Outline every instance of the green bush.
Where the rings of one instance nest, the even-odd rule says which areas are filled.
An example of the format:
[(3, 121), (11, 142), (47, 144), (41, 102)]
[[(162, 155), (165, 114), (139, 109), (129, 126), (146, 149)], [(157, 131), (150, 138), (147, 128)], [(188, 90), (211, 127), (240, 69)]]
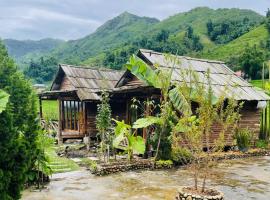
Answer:
[(174, 163), (170, 160), (159, 160), (155, 162), (156, 169), (157, 168), (172, 168), (173, 164)]
[(259, 140), (256, 142), (256, 146), (257, 148), (266, 149), (268, 148), (268, 141), (264, 140)]
[(86, 158), (84, 158), (83, 160), (82, 158), (81, 164), (89, 168), (91, 172), (96, 172), (97, 170), (98, 165), (96, 161)]
[(183, 147), (179, 147), (181, 146), (172, 148), (172, 151), (171, 156), (173, 161), (177, 164), (185, 164), (189, 163), (192, 159), (192, 157), (193, 157), (191, 152), (187, 149)]
[(252, 139), (252, 134), (250, 130), (248, 129), (242, 129), (238, 130), (235, 134), (234, 137), (236, 139), (237, 145), (239, 149), (239, 150), (244, 151), (245, 151), (250, 147)]

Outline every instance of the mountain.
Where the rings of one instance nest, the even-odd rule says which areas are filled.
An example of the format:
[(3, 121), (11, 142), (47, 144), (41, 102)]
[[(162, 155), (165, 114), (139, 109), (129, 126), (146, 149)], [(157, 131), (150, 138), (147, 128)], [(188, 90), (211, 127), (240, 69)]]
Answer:
[(65, 42), (64, 41), (55, 39), (51, 39), (47, 38), (49, 39), (44, 39), (36, 41), (32, 40), (23, 40), (23, 41), (11, 39), (7, 39), (3, 40), (4, 43), (8, 50), (9, 55), (10, 55), (14, 58), (20, 58), (30, 53), (47, 53), (61, 44)]
[[(237, 52), (241, 52), (246, 43), (247, 38), (251, 38), (255, 42), (255, 38), (260, 39), (267, 37), (265, 30), (261, 25), (266, 18), (252, 10), (240, 9), (212, 9), (205, 7), (199, 7), (186, 12), (177, 14), (161, 21), (154, 18), (136, 16), (136, 15), (125, 12), (103, 24), (96, 31), (81, 39), (64, 42), (60, 41), (54, 44), (49, 38), (47, 44), (37, 42), (37, 46), (32, 44), (35, 48), (30, 48), (26, 41), (19, 42), (21, 48), (18, 48), (9, 41), (4, 41), (8, 48), (11, 55), (19, 62), (19, 66), (30, 66), (26, 68), (26, 73), (31, 77), (42, 81), (50, 79), (48, 78), (32, 77), (29, 74), (43, 74), (48, 71), (45, 67), (44, 63), (48, 63), (50, 71), (53, 72), (53, 67), (54, 63), (60, 63), (87, 65), (104, 66), (116, 69), (121, 68), (131, 54), (135, 53), (140, 48), (147, 48), (163, 52), (177, 53), (181, 55), (219, 59), (227, 61), (233, 54), (234, 49), (238, 49)], [(28, 64), (34, 59), (37, 63)], [(261, 36), (262, 32), (264, 36)]]
[(176, 34), (176, 38), (177, 37), (181, 36), (187, 27), (187, 26), (191, 26), (194, 30), (195, 33), (199, 35), (202, 43), (207, 47), (212, 47), (216, 45), (210, 39), (207, 33), (207, 23), (211, 20), (216, 23), (219, 23), (231, 21), (242, 21), (246, 18), (248, 18), (250, 22), (255, 25), (261, 23), (264, 19), (264, 17), (257, 13), (251, 10), (234, 8), (230, 9), (211, 9), (207, 7), (199, 7), (186, 12), (177, 14), (166, 19), (157, 24), (151, 31), (168, 30), (172, 34)]
[(52, 50), (56, 48), (60, 45), (64, 43), (64, 41), (62, 40), (47, 38), (48, 39), (37, 40), (39, 41), (29, 40), (23, 40), (23, 41), (11, 39), (6, 39), (2, 41), (5, 45), (7, 49), (10, 56), (14, 59), (21, 70), (25, 70), (28, 68), (31, 61), (41, 57), (46, 54), (49, 54)]
[(81, 39), (77, 40), (69, 41), (54, 50), (52, 53), (53, 56), (64, 62), (79, 63), (102, 52), (121, 46), (140, 35), (149, 30), (155, 24), (160, 21), (154, 18), (145, 17), (141, 17), (125, 12), (120, 15), (108, 21), (97, 29), (95, 32)]
[[(145, 17), (140, 17), (126, 12), (108, 21), (100, 27), (93, 33), (81, 39), (68, 42), (55, 49), (51, 54), (62, 62), (76, 64), (80, 63), (91, 64), (105, 64), (103, 62), (105, 54), (112, 51), (122, 49), (146, 36), (148, 39), (152, 36), (158, 35), (161, 30), (168, 32), (170, 40), (174, 41), (176, 43), (181, 44), (186, 30), (188, 26), (191, 26), (196, 34), (200, 37), (200, 41), (205, 48), (214, 48), (216, 45), (209, 37), (207, 33), (207, 22), (211, 20), (216, 23), (231, 21), (238, 21), (242, 22), (246, 17), (251, 25), (252, 26), (256, 26), (264, 20), (264, 17), (253, 11), (244, 9), (212, 9), (205, 7), (199, 7), (186, 12), (177, 14), (159, 22), (157, 19)], [(139, 48), (143, 46), (137, 46), (134, 48)]]
[[(125, 45), (116, 45), (112, 48), (108, 49), (105, 54), (103, 50), (94, 56), (91, 56), (82, 62), (83, 64), (94, 65), (103, 65), (115, 68), (120, 68), (130, 55), (140, 48), (149, 48), (157, 51), (177, 53), (180, 55), (199, 56), (198, 51), (212, 49), (227, 44), (261, 24), (266, 18), (251, 10), (232, 8), (234, 9), (212, 9), (205, 7), (199, 7), (186, 12), (177, 14), (157, 23), (154, 24), (140, 35), (138, 33), (135, 37), (131, 37), (129, 41), (126, 41)], [(211, 38), (209, 32), (208, 23), (211, 21), (213, 27), (212, 34), (217, 38)], [(187, 30), (190, 26), (194, 35), (190, 38), (186, 37)], [(222, 31), (223, 26), (227, 29)]]

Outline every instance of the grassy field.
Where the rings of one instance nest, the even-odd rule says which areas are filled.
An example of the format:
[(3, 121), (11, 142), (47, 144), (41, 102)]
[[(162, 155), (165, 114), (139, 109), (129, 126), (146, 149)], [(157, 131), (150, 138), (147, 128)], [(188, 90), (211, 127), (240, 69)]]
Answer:
[(58, 120), (58, 110), (59, 112), (58, 103), (56, 100), (43, 100), (42, 103), (43, 115), (44, 119), (51, 120)]
[(254, 80), (250, 81), (251, 84), (256, 87), (262, 88), (263, 87), (262, 82), (262, 80)]

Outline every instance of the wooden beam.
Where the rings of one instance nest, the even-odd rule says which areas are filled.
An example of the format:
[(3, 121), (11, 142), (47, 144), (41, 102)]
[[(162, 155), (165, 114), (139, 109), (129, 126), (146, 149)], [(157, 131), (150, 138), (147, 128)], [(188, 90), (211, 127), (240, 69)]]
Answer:
[(71, 101), (69, 101), (69, 105), (70, 117), (70, 129), (72, 129), (72, 117), (73, 119), (72, 114), (72, 106)]
[(130, 115), (129, 108), (129, 99), (127, 99), (126, 102), (126, 114), (125, 119), (126, 117), (125, 122), (128, 124), (132, 123), (130, 121), (130, 117), (129, 113)]
[(59, 108), (59, 118), (58, 122), (59, 120), (58, 127), (58, 143), (60, 146), (63, 142), (62, 133), (62, 101), (60, 100), (58, 100)]
[(42, 104), (42, 99), (43, 98), (39, 97), (39, 111), (40, 119), (44, 118), (43, 117)]
[(84, 122), (84, 134), (87, 135), (87, 115), (88, 115), (86, 106), (86, 102), (82, 102), (83, 106), (83, 110)]

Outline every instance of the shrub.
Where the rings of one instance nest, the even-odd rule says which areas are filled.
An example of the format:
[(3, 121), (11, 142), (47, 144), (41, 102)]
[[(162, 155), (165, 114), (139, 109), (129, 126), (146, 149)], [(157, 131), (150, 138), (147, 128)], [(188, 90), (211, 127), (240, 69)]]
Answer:
[(96, 172), (97, 171), (97, 167), (98, 165), (96, 161), (86, 158), (84, 158), (83, 160), (82, 158), (81, 164), (89, 168), (92, 173)]
[(268, 148), (268, 141), (264, 140), (259, 140), (256, 142), (256, 146), (257, 148), (266, 149)]
[(172, 168), (173, 164), (174, 163), (170, 160), (159, 160), (155, 162), (156, 169), (157, 167), (158, 169), (161, 168)]
[(179, 147), (181, 146), (178, 147), (174, 147), (172, 148), (172, 152), (171, 156), (173, 161), (177, 164), (185, 164), (189, 163), (192, 159), (192, 157), (193, 157), (191, 152), (187, 149), (183, 147)]
[(248, 129), (241, 129), (236, 132), (234, 137), (235, 137), (237, 144), (238, 148), (242, 151), (245, 151), (250, 147), (252, 139), (252, 134), (250, 130)]

